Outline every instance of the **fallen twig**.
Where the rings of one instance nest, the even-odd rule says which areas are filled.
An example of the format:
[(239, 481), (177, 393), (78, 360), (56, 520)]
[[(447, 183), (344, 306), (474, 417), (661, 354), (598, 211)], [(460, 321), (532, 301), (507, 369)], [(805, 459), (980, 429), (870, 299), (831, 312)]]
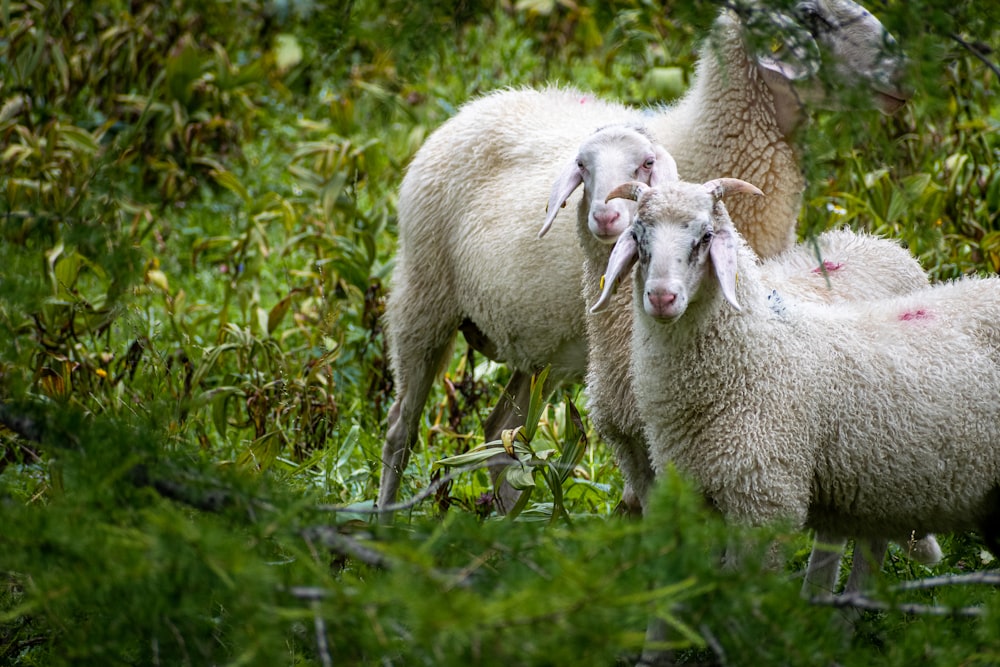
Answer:
[(396, 503), (382, 508), (374, 507), (360, 507), (349, 505), (318, 505), (313, 508), (319, 511), (364, 514), (379, 514), (407, 510), (412, 508), (435, 493), (441, 487), (464, 474), (487, 466), (486, 462), (482, 462), (457, 468), (433, 482), (426, 488), (405, 502)]
[(316, 526), (303, 530), (303, 536), (307, 539), (314, 539), (329, 549), (342, 555), (350, 557), (376, 568), (387, 569), (392, 566), (392, 561), (376, 550), (363, 545), (355, 539), (341, 533), (333, 526)]

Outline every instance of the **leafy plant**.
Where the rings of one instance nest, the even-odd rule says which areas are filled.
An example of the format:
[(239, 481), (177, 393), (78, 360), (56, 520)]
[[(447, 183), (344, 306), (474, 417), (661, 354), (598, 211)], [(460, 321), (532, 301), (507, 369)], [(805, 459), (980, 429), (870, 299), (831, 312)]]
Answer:
[[(551, 523), (561, 518), (569, 522), (570, 515), (564, 503), (564, 486), (584, 456), (587, 443), (585, 429), (579, 413), (569, 398), (564, 402), (563, 420), (558, 424), (544, 418), (551, 406), (545, 403), (544, 386), (549, 372), (547, 368), (531, 377), (530, 396), (524, 425), (502, 431), (500, 439), (485, 443), (466, 452), (440, 460), (437, 465), (449, 468), (476, 465), (504, 455), (510, 459), (509, 464), (497, 478), (496, 484), (507, 482), (516, 490), (522, 491), (517, 502), (506, 514), (510, 520), (519, 516), (548, 518)], [(540, 477), (552, 495), (552, 503), (546, 506), (536, 505), (525, 512), (537, 484)], [(554, 446), (538, 449), (532, 444), (540, 430), (543, 444)]]
[[(544, 396), (544, 374), (537, 377), (526, 427), (482, 446), (482, 421), (508, 377), (508, 369), (475, 356), (460, 339), (431, 397), (403, 490), (412, 510), (390, 528), (372, 520), (386, 416), (393, 388), (380, 321), (396, 244), (396, 190), (409, 160), (429, 134), (469, 98), (499, 87), (565, 82), (635, 104), (655, 104), (680, 95), (694, 71), (695, 43), (717, 11), (716, 4), (637, 0), (507, 3), (237, 2), (82, 3), (0, 2), (0, 486), (0, 663), (20, 665), (152, 664), (612, 664), (636, 661), (650, 616), (662, 620), (675, 661), (690, 664), (990, 664), (1000, 661), (994, 626), (999, 604), (990, 561), (975, 533), (941, 537), (949, 557), (933, 569), (914, 566), (896, 549), (886, 562), (884, 587), (869, 593), (856, 630), (833, 631), (842, 610), (799, 599), (798, 586), (810, 539), (775, 528), (744, 533), (724, 524), (682, 477), (666, 470), (643, 523), (611, 516), (622, 482), (609, 453), (578, 410), (580, 387)], [(925, 0), (874, 7), (911, 57), (914, 100), (891, 119), (866, 113), (817, 114), (801, 135), (808, 185), (800, 228), (803, 238), (845, 224), (905, 242), (936, 280), (1000, 268), (998, 224), (996, 17), (992, 6)], [(483, 520), (490, 483), (484, 470), (461, 472), (501, 451), (513, 456), (507, 480), (526, 489), (511, 520)], [(760, 557), (776, 542), (787, 565), (783, 573), (719, 570), (718, 553), (735, 538)], [(926, 576), (980, 576), (941, 583)]]

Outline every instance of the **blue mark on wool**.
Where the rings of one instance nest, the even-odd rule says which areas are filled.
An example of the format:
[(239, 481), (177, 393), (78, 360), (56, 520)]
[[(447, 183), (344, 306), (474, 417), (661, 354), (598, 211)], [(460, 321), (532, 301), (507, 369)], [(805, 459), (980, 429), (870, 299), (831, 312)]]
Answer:
[(785, 305), (781, 296), (775, 289), (768, 296), (769, 306), (774, 313), (780, 317), (784, 316), (786, 310)]

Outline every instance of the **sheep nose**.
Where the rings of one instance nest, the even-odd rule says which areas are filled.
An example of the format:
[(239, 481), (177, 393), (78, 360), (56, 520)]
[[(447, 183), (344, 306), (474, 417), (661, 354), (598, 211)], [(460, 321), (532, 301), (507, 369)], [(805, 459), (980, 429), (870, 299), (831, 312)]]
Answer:
[(670, 307), (675, 301), (677, 297), (676, 293), (663, 289), (655, 289), (653, 290), (648, 290), (646, 296), (649, 304), (653, 311), (653, 315), (667, 315)]
[(596, 227), (594, 231), (595, 235), (601, 238), (617, 237), (620, 232), (617, 228), (615, 224), (621, 217), (620, 212), (610, 207), (604, 207), (594, 212), (593, 217)]

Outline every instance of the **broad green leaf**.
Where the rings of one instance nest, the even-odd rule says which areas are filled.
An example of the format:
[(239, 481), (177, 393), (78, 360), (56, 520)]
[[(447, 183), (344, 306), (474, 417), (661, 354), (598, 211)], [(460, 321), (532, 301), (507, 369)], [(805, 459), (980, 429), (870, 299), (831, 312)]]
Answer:
[(197, 49), (189, 44), (185, 44), (177, 54), (167, 59), (166, 66), (166, 84), (173, 98), (179, 101), (186, 107), (190, 104), (192, 97), (193, 82), (201, 76), (202, 61)]
[(562, 490), (562, 478), (559, 471), (555, 466), (548, 464), (544, 470), (544, 478), (553, 496), (553, 507), (551, 521), (555, 523), (562, 514), (569, 522), (569, 515), (565, 508)]
[(512, 463), (506, 470), (506, 480), (512, 487), (518, 490), (524, 490), (535, 486), (535, 481), (532, 467), (518, 463)]
[(514, 7), (516, 11), (532, 13), (547, 16), (553, 12), (557, 4), (557, 0), (517, 0)]
[(501, 441), (492, 441), (467, 452), (442, 459), (434, 463), (435, 467), (459, 467), (483, 462), (496, 456), (499, 454), (503, 454), (504, 450)]
[(61, 144), (72, 149), (77, 152), (89, 155), (93, 155), (99, 151), (99, 144), (91, 133), (77, 127), (70, 125), (60, 125), (58, 131)]
[(285, 33), (276, 36), (274, 49), (275, 63), (279, 71), (283, 73), (299, 64), (302, 60), (303, 54), (303, 50), (301, 45), (294, 35)]
[(359, 426), (355, 423), (351, 428), (341, 443), (336, 462), (336, 469), (339, 470), (347, 468), (351, 457), (354, 453), (359, 442), (360, 430)]
[(574, 403), (568, 397), (564, 400), (566, 408), (565, 412), (566, 416), (561, 455), (558, 460), (559, 464), (561, 481), (565, 482), (572, 473), (574, 468), (579, 464), (586, 452), (587, 440), (582, 419)]
[(166, 293), (170, 293), (169, 283), (166, 275), (163, 271), (156, 269), (151, 269), (146, 272), (146, 280), (150, 283)]
[(211, 402), (213, 423), (217, 431), (224, 441), (226, 440), (228, 423), (227, 408), (228, 399), (233, 393), (219, 393)]
[(270, 431), (257, 439), (237, 457), (237, 464), (241, 466), (254, 467), (262, 471), (267, 469), (275, 462), (282, 448), (282, 443), (277, 431)]
[(545, 382), (550, 370), (548, 366), (532, 376), (530, 391), (529, 405), (527, 411), (524, 429), (524, 434), (525, 440), (529, 442), (533, 439), (539, 420), (545, 409), (546, 405), (544, 400), (545, 394)]
[(6, 100), (0, 108), (0, 124), (5, 123), (21, 114), (25, 107), (25, 97), (22, 95), (13, 95)]
[(291, 305), (291, 294), (279, 300), (268, 313), (266, 330), (269, 336), (276, 330), (289, 310)]
[(220, 345), (211, 347), (198, 364), (193, 375), (191, 383), (192, 387), (199, 387), (201, 382), (207, 375), (211, 371), (221, 354), (227, 351), (237, 349), (237, 345), (230, 343)]
[(265, 335), (268, 329), (269, 319), (269, 313), (265, 308), (257, 306), (254, 310), (256, 317), (256, 327), (255, 331)]
[[(530, 485), (525, 488), (520, 495), (513, 508), (511, 508), (505, 516), (505, 520), (510, 521), (515, 521), (525, 508), (526, 508), (535, 489), (534, 485)], [(500, 478), (500, 480), (504, 478), (503, 473)], [(511, 468), (507, 468), (508, 472)]]
[(222, 186), (238, 195), (244, 202), (250, 202), (251, 198), (249, 193), (243, 184), (232, 172), (215, 170), (211, 172), (213, 179)]

